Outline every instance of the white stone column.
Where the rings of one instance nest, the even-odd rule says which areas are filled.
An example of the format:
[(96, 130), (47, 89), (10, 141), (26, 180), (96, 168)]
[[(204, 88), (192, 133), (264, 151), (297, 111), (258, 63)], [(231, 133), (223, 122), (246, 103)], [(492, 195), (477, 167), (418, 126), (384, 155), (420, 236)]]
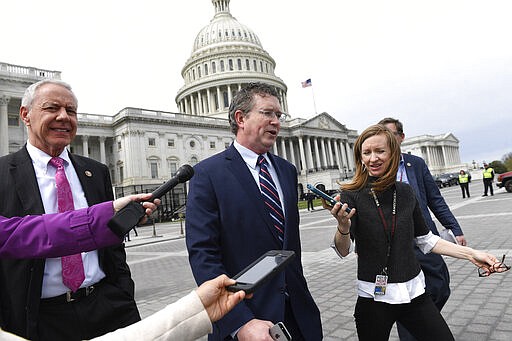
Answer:
[(89, 136), (87, 135), (82, 135), (82, 140), (83, 156), (88, 157), (89, 157), (88, 146), (88, 142)]
[(288, 141), (290, 153), (291, 158), (290, 162), (295, 165), (298, 170), (299, 168), (299, 167), (296, 163), (295, 157), (295, 153), (293, 145), (293, 139), (291, 138), (289, 138)]
[(210, 114), (214, 113), (214, 111), (212, 107), (212, 99), (211, 95), (210, 88), (207, 88), (207, 101), (208, 113)]
[(340, 145), (336, 139), (334, 143), (334, 148), (336, 160), (337, 167), (341, 175), (342, 170), (342, 166), (341, 163), (339, 149), (340, 151)]
[(273, 144), (272, 148), (273, 152), (273, 154), (274, 154), (279, 156), (278, 152), (277, 139)]
[(313, 141), (315, 150), (316, 158), (316, 168), (317, 170), (321, 170), (321, 166), (320, 153), (318, 145), (318, 138), (316, 137), (312, 137)]
[(348, 160), (346, 152), (346, 148), (345, 146), (347, 142), (343, 140), (340, 143), (340, 151), (341, 157), (342, 167), (345, 168), (349, 169)]
[(106, 137), (104, 136), (99, 136), (100, 148), (100, 162), (104, 164), (106, 164), (106, 158), (105, 143)]
[(198, 98), (198, 115), (202, 115), (204, 113), (203, 106), (203, 100), (202, 95), (200, 91), (199, 90), (197, 94)]
[(283, 137), (281, 137), (281, 148), (282, 154), (281, 156), (285, 159), (287, 159), (287, 155), (285, 142), (285, 138)]
[(309, 136), (306, 136), (306, 150), (307, 166), (306, 170), (313, 169), (314, 167), (313, 161), (312, 157), (312, 154), (311, 141)]
[(191, 108), (191, 114), (193, 115), (197, 115), (196, 109), (195, 100), (193, 95), (190, 96)]
[(307, 172), (307, 165), (304, 147), (304, 142), (301, 135), (300, 137), (299, 135), (298, 140), (299, 147), (300, 153), (300, 160), (299, 160), (302, 166), (300, 170), (300, 174), (304, 176)]
[(221, 87), (217, 86), (217, 96), (218, 108), (217, 106), (216, 110), (220, 110), (220, 112), (223, 108), (222, 94), (221, 93), (220, 88)]
[(232, 99), (232, 95), (231, 86), (230, 84), (227, 85), (228, 99), (228, 107), (230, 102), (231, 104)]
[(433, 161), (432, 163), (432, 158), (431, 151), (429, 146), (426, 147), (427, 155), (427, 166), (431, 168), (434, 166)]
[(346, 140), (344, 144), (345, 146), (345, 150), (347, 157), (348, 164), (347, 168), (351, 170), (352, 172), (355, 168), (355, 164), (354, 160), (353, 151), (351, 147), (350, 148), (350, 143), (347, 141)]
[(7, 155), (9, 152), (9, 144), (8, 123), (8, 104), (10, 100), (9, 96), (2, 94), (0, 97), (0, 156)]
[(329, 160), (328, 165), (331, 167), (335, 165), (334, 163), (333, 156), (332, 143), (332, 139), (329, 139), (327, 140), (328, 144), (328, 150)]
[(325, 169), (327, 169), (328, 163), (326, 156), (326, 152), (325, 145), (326, 141), (325, 138), (323, 138), (319, 141), (321, 141), (322, 161), (323, 159), (322, 166)]

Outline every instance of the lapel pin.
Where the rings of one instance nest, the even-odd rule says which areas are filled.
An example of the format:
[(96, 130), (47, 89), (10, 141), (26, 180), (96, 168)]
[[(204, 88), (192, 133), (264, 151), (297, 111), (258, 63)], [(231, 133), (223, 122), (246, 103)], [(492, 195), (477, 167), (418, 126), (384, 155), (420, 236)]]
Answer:
[(411, 167), (411, 163), (408, 162), (407, 165), (409, 167)]
[(92, 172), (88, 170), (87, 171), (86, 169), (85, 174), (87, 177), (92, 177)]

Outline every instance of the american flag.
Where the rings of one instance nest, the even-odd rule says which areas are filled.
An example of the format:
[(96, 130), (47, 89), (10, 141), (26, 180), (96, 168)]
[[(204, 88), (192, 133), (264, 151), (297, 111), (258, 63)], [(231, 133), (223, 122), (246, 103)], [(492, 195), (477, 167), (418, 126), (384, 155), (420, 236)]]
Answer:
[(301, 82), (302, 88), (304, 88), (312, 86), (312, 84), (311, 79), (307, 79), (306, 81)]

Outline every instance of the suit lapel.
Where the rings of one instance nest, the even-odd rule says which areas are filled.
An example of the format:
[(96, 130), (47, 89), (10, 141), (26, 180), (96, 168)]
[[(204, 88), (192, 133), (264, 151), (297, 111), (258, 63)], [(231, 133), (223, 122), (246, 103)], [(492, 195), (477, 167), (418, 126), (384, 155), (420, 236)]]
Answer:
[(33, 214), (40, 214), (44, 213), (44, 208), (40, 194), (40, 192), (32, 162), (32, 161), (25, 146), (14, 155), (9, 171), (14, 181), (14, 190), (18, 193), (24, 212), (29, 212)]
[[(226, 159), (228, 163), (228, 168), (233, 174), (236, 179), (240, 182), (240, 186), (246, 194), (249, 199), (250, 203), (258, 213), (264, 222), (267, 228), (279, 244), (280, 242), (277, 235), (276, 229), (274, 228), (272, 220), (265, 206), (261, 197), (261, 193), (257, 184), (256, 184), (252, 175), (248, 169), (246, 163), (236, 149), (232, 145), (226, 152)], [(256, 198), (259, 200), (253, 200), (249, 198)]]
[(414, 189), (415, 193), (419, 193), (419, 191), (418, 182), (416, 177), (416, 173), (414, 170), (414, 165), (412, 161), (408, 156), (408, 154), (403, 154), (404, 161), (404, 165), (406, 170), (407, 178), (410, 186)]
[(86, 198), (87, 202), (89, 206), (93, 205), (99, 202), (105, 201), (105, 198), (98, 195), (98, 186), (101, 182), (95, 181), (95, 177), (96, 178), (102, 174), (96, 174), (98, 171), (90, 169), (89, 165), (83, 162), (84, 161), (70, 153), (69, 152), (69, 156), (72, 162), (80, 182)]

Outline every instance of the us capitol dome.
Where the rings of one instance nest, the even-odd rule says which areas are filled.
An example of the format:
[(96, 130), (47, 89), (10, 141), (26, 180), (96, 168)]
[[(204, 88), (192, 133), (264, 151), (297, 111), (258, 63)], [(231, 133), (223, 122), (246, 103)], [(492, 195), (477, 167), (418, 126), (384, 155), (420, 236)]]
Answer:
[(175, 100), (180, 112), (192, 115), (227, 118), (229, 104), (234, 94), (247, 83), (259, 81), (272, 85), (277, 89), (280, 96), (280, 103), (283, 111), (288, 113), (288, 108), (286, 95), (287, 88), (283, 80), (275, 75), (276, 62), (263, 47), (258, 37), (251, 29), (237, 21), (231, 14), (229, 8), (230, 0), (211, 0), (215, 10), (215, 14), (208, 25), (201, 29), (195, 39), (190, 57), (186, 62), (181, 72), (185, 84), (177, 93)]

